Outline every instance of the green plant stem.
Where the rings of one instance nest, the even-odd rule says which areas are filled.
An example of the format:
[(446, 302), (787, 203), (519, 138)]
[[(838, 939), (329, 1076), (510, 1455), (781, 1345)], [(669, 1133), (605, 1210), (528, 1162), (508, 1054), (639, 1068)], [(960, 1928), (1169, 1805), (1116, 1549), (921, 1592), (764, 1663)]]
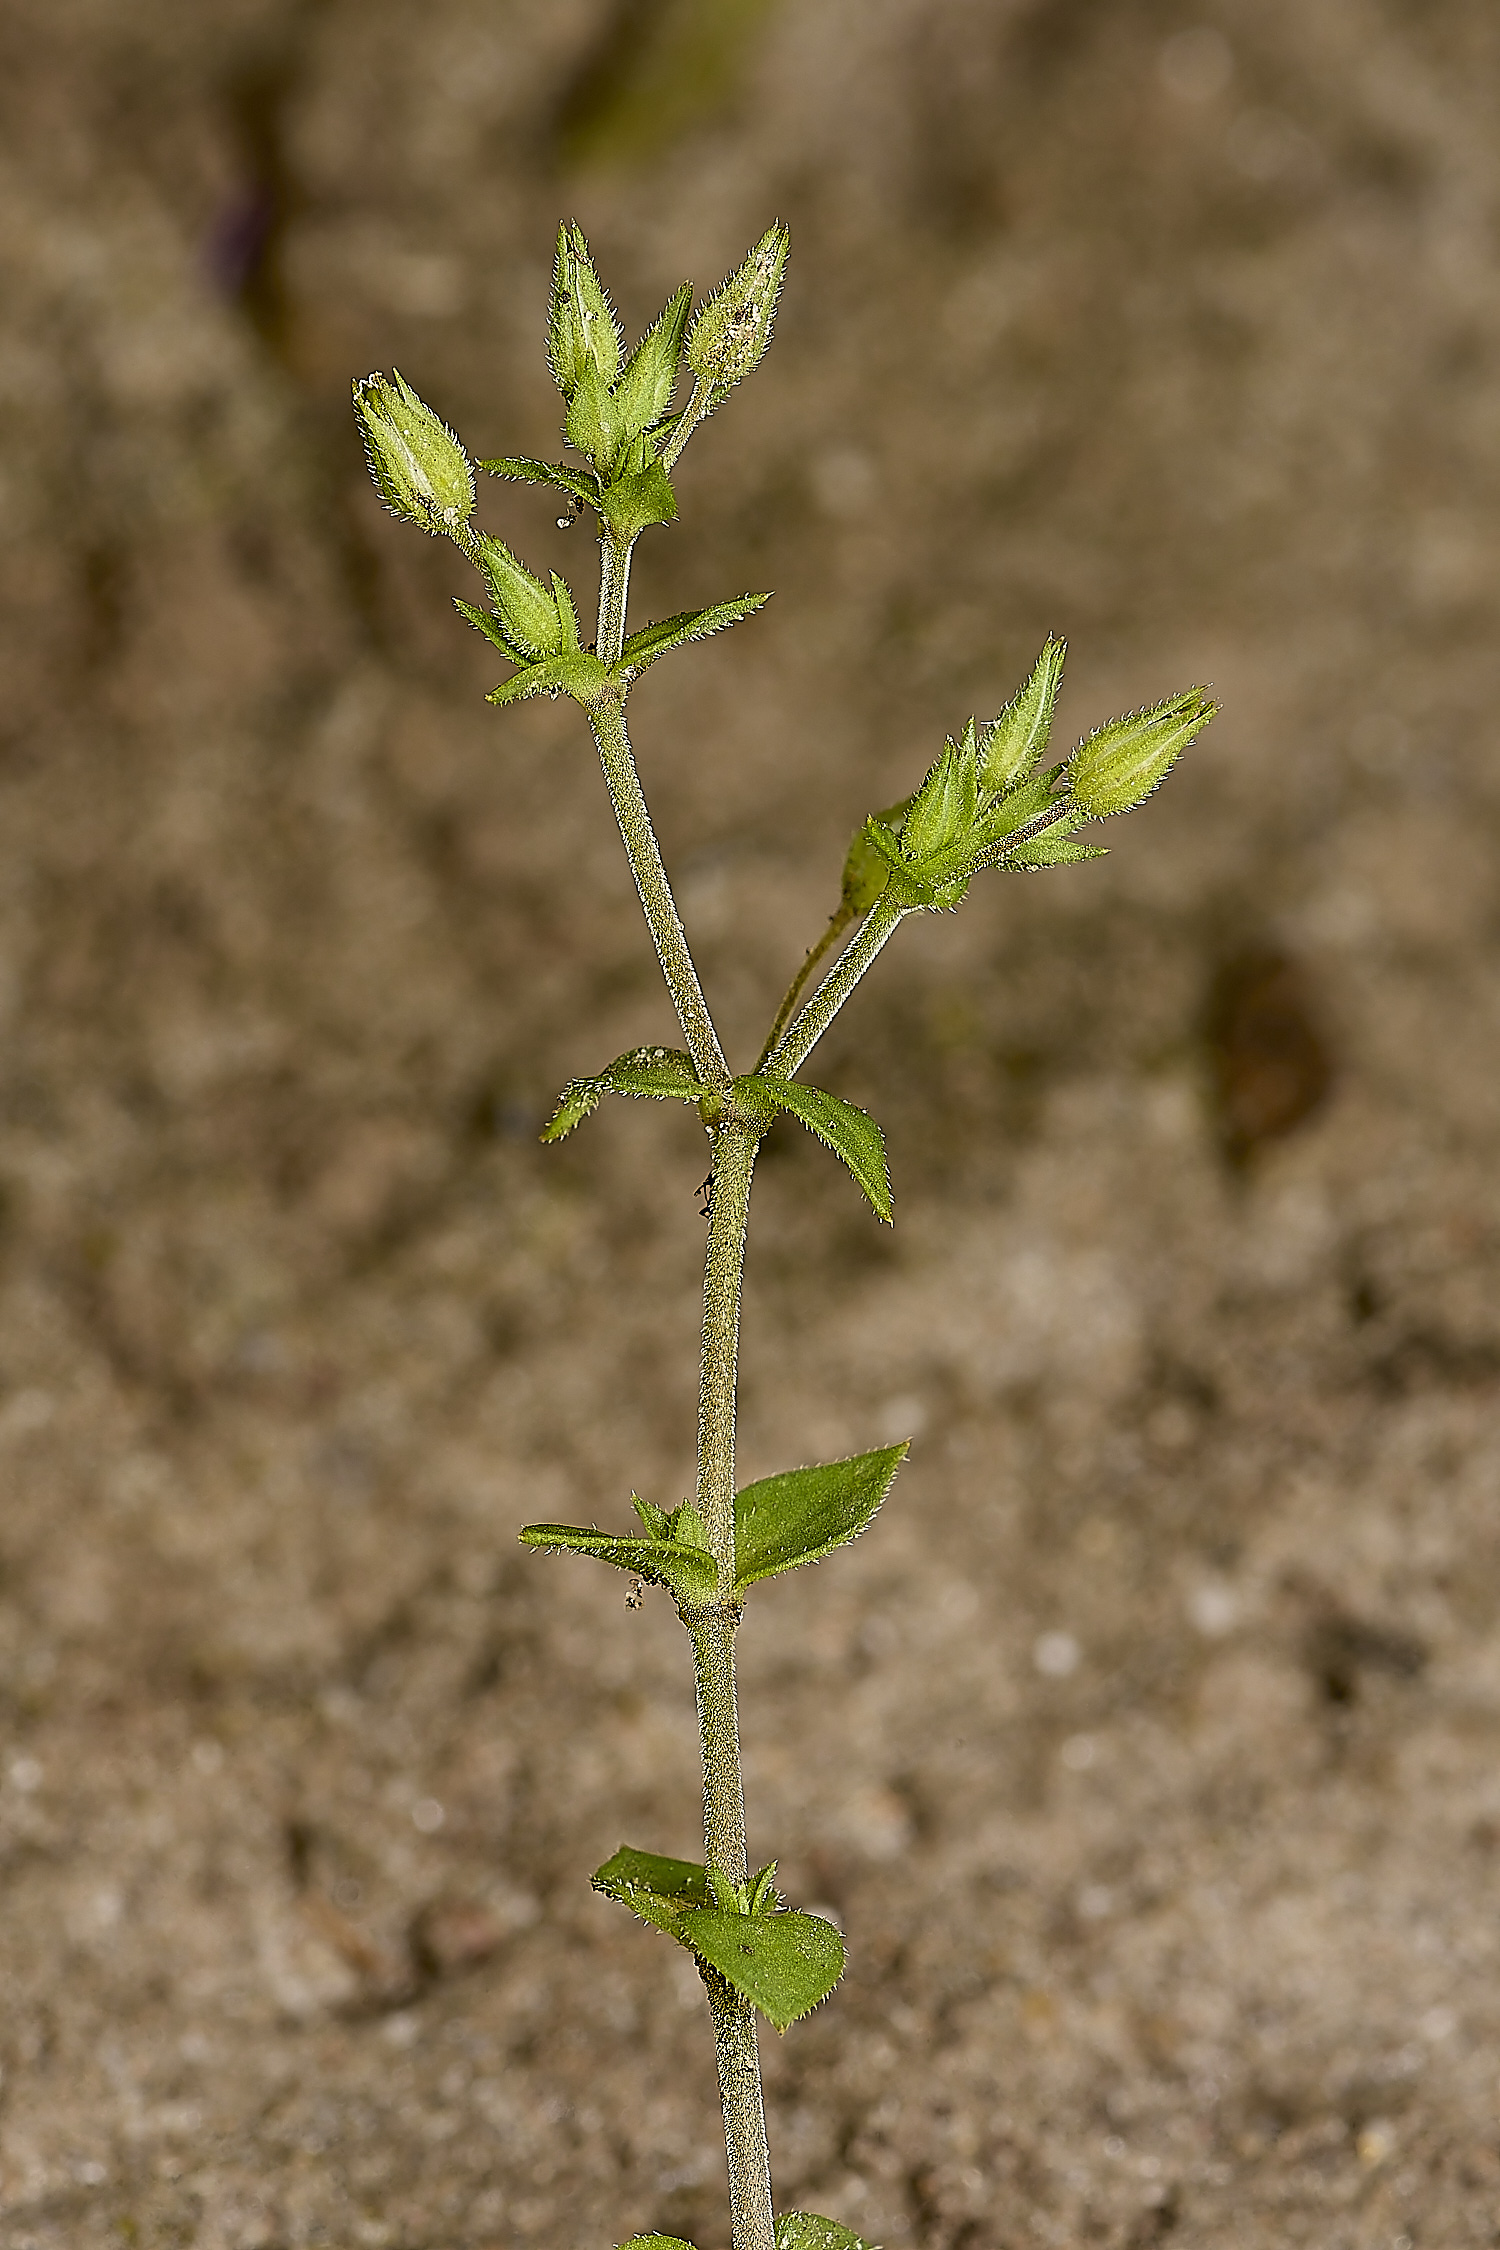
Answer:
[(686, 444), (705, 414), (705, 388), (701, 380), (696, 380), (686, 409), (680, 419), (669, 442), (660, 457), (664, 469), (669, 476)]
[(607, 527), (601, 532), (601, 571), (595, 651), (601, 662), (611, 667), (619, 663), (622, 651), (633, 541), (620, 542)]
[(756, 1065), (757, 1072), (764, 1069), (812, 973), (842, 933), (856, 917), (857, 910), (845, 901), (835, 912), (821, 936), (809, 950), (783, 998)]
[(590, 721), (632, 872), (688, 1050), (700, 1077), (706, 1083), (727, 1088), (731, 1077), (688, 946), (641, 787), (625, 725), (623, 690), (611, 686), (590, 709)]
[[(714, 1140), (709, 1236), (706, 1254), (700, 1383), (697, 1499), (718, 1571), (718, 1599), (688, 1618), (694, 1653), (702, 1757), (705, 1859), (737, 1885), (745, 1882), (748, 1867), (734, 1657), (739, 1608), (735, 1600), (735, 1419), (740, 1309), (748, 1211), (758, 1134), (732, 1117), (717, 1128)], [(704, 1975), (715, 2032), (724, 2119), (734, 2250), (775, 2250), (770, 2174), (754, 2008), (715, 1972)]]
[(876, 901), (853, 940), (766, 1058), (765, 1068), (789, 1078), (794, 1075), (908, 912), (917, 910), (892, 903), (887, 893)]

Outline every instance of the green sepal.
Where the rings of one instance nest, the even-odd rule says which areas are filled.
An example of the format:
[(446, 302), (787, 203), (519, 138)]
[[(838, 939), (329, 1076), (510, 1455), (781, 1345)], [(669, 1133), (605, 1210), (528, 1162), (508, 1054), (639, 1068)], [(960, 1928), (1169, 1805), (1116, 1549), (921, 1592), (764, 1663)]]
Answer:
[(1079, 746), (1069, 762), (1069, 788), (1083, 816), (1100, 820), (1134, 809), (1157, 789), (1177, 758), (1219, 709), (1205, 690), (1194, 688), (1155, 706), (1111, 721), (1093, 732)]
[(1106, 855), (1103, 847), (1081, 844), (1073, 840), (1076, 831), (1086, 823), (1078, 811), (1070, 809), (1064, 817), (1004, 854), (1003, 866), (1022, 870), (1038, 870)]
[(471, 463), (456, 433), (430, 409), (397, 370), (390, 379), (378, 371), (353, 384), (353, 399), (371, 476), (387, 510), (433, 535), (455, 534), (471, 515), (476, 501)]
[(711, 1600), (717, 1588), (717, 1570), (712, 1558), (698, 1544), (673, 1538), (658, 1539), (605, 1533), (595, 1527), (539, 1524), (525, 1526), (519, 1535), (521, 1543), (543, 1552), (572, 1552), (584, 1554), (668, 1588), (680, 1603), (700, 1604)]
[(620, 433), (608, 384), (592, 363), (585, 365), (569, 401), (563, 430), (568, 442), (589, 458), (602, 476), (609, 469), (619, 448)]
[(733, 1092), (739, 1108), (752, 1117), (769, 1119), (777, 1109), (790, 1113), (826, 1144), (846, 1165), (883, 1223), (892, 1223), (892, 1198), (883, 1132), (877, 1123), (862, 1109), (826, 1092), (768, 1072), (734, 1080)]
[(526, 665), (527, 656), (513, 644), (496, 618), (489, 613), (454, 596), (454, 607), (480, 634), (512, 662), (518, 665)]
[(586, 371), (593, 370), (607, 387), (618, 374), (622, 342), (619, 324), (593, 266), (585, 238), (577, 225), (564, 224), (559, 230), (549, 317), (548, 356), (560, 391), (569, 401)]
[[(871, 2250), (871, 2246), (845, 2226), (821, 2215), (803, 2212), (781, 2214), (775, 2221), (775, 2250)], [(628, 2244), (623, 2250), (633, 2250)]]
[(692, 284), (684, 284), (673, 296), (637, 346), (615, 384), (613, 394), (615, 419), (624, 439), (637, 437), (658, 422), (668, 408), (676, 383), (684, 333), (692, 299)]
[(609, 679), (609, 671), (591, 651), (565, 651), (527, 665), (487, 695), (486, 701), (499, 706), (542, 693), (553, 695), (565, 692), (587, 709)]
[(703, 1865), (645, 1852), (624, 1845), (591, 1876), (592, 1888), (628, 1907), (639, 1919), (679, 1939), (683, 1914), (689, 1910), (708, 1908), (710, 1897), (707, 1872)]
[(977, 838), (987, 844), (1015, 832), (1046, 811), (1056, 800), (1055, 782), (1062, 769), (1056, 766), (1006, 792), (985, 811), (977, 825)]
[(597, 508), (600, 500), (599, 481), (592, 471), (574, 468), (567, 464), (549, 464), (523, 457), (499, 457), (478, 461), (478, 467), (490, 474), (512, 480), (554, 486)]
[(625, 639), (617, 672), (635, 675), (673, 649), (707, 637), (754, 614), (772, 597), (768, 594), (754, 594), (697, 611), (681, 613), (643, 628)]
[(642, 466), (627, 468), (612, 478), (603, 488), (600, 510), (617, 539), (627, 542), (634, 539), (640, 531), (652, 525), (675, 522), (677, 515), (675, 495), (668, 475), (659, 460), (651, 457)]
[(982, 788), (991, 794), (1007, 791), (1030, 775), (1048, 743), (1066, 652), (1066, 641), (1050, 635), (1025, 685), (979, 737), (979, 775)]
[[(682, 2238), (671, 2237), (658, 2233), (636, 2235), (623, 2244), (617, 2246), (617, 2250), (696, 2250), (696, 2246)], [(835, 2244), (830, 2250), (839, 2250)]]
[(738, 383), (756, 367), (768, 344), (789, 246), (788, 230), (778, 222), (766, 233), (716, 293), (700, 308), (687, 339), (687, 359), (701, 386), (703, 412), (712, 412)]
[(712, 1907), (691, 1907), (680, 1915), (678, 1935), (710, 1966), (766, 2016), (780, 2033), (828, 1996), (843, 1973), (845, 1954), (841, 1935), (830, 1920), (790, 1909), (753, 1917)]
[(561, 1093), (553, 1114), (539, 1138), (546, 1143), (564, 1138), (591, 1113), (605, 1094), (616, 1093), (635, 1098), (668, 1098), (697, 1102), (709, 1091), (700, 1081), (690, 1057), (684, 1051), (662, 1047), (644, 1047), (623, 1055), (598, 1076), (571, 1080)]
[(490, 589), (494, 609), (509, 639), (529, 658), (543, 658), (560, 653), (564, 647), (564, 632), (554, 595), (513, 556), (505, 543), (490, 533), (477, 534), (477, 564)]
[(818, 1560), (859, 1536), (879, 1510), (909, 1449), (909, 1440), (837, 1461), (785, 1471), (743, 1487), (735, 1497), (736, 1599), (754, 1583)]
[(976, 754), (972, 722), (963, 744), (947, 743), (912, 800), (901, 834), (902, 857), (926, 873), (924, 864), (963, 842), (973, 828), (978, 806)]

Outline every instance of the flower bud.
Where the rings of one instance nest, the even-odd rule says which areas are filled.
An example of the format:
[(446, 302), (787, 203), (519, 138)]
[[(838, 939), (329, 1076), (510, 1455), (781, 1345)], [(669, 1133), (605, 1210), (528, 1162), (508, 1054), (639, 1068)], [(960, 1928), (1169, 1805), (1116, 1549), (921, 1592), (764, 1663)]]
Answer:
[(711, 412), (758, 363), (768, 344), (789, 246), (788, 230), (778, 222), (760, 240), (738, 269), (700, 310), (688, 335), (686, 354), (689, 365), (707, 393), (704, 411)]
[(378, 372), (354, 384), (354, 407), (362, 432), (371, 475), (388, 510), (434, 535), (457, 532), (474, 511), (475, 489), (471, 464), (458, 438), (396, 372), (393, 380)]
[(556, 382), (564, 398), (570, 402), (586, 370), (592, 370), (605, 390), (613, 383), (620, 365), (621, 333), (611, 305), (595, 271), (584, 236), (576, 225), (563, 225), (559, 230), (548, 331), (549, 356)]
[(1047, 744), (1066, 651), (1066, 642), (1050, 636), (1025, 685), (990, 725), (984, 729), (980, 739), (980, 780), (987, 793), (1000, 793), (1028, 778)]
[(1073, 803), (1086, 818), (1102, 819), (1132, 810), (1154, 792), (1181, 752), (1219, 710), (1207, 692), (1195, 688), (1154, 707), (1107, 723), (1085, 739), (1074, 753), (1066, 772), (1066, 784)]

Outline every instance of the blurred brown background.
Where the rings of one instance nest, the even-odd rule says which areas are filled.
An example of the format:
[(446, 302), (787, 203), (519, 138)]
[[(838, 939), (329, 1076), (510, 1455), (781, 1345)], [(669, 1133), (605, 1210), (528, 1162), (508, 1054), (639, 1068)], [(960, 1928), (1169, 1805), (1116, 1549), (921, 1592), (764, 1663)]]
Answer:
[[(960, 916), (910, 925), (820, 1055), (817, 1077), (883, 1118), (898, 1192), (894, 1236), (794, 1126), (769, 1142), (752, 1226), (742, 1463), (746, 1476), (914, 1432), (914, 1458), (878, 1528), (848, 1555), (764, 1593), (743, 1636), (752, 1849), (846, 1923), (852, 1968), (834, 2002), (768, 2052), (779, 2191), (891, 2245), (1381, 2249), (1500, 2242), (1495, 1881), (1500, 1819), (1496, 620), (1500, 533), (1500, 18), (1486, 0), (512, 0), (11, 1), (0, 24), (0, 574), (4, 591), (0, 854), (0, 2246), (584, 2250), (649, 2225), (724, 2240), (711, 2044), (688, 1963), (587, 1890), (616, 1843), (695, 1851), (695, 1743), (684, 1649), (663, 1597), (628, 1615), (613, 1575), (518, 1555), (524, 1519), (623, 1520), (630, 1487), (670, 1503), (690, 1473), (703, 1142), (691, 1116), (618, 1103), (558, 1152), (534, 1136), (561, 1081), (672, 1029), (581, 719), (571, 705), (485, 708), (498, 667), (448, 607), (463, 566), (377, 510), (347, 413), (350, 376), (397, 364), (482, 453), (557, 447), (541, 329), (556, 220), (580, 217), (634, 335), (684, 275), (710, 287), (778, 213), (795, 247), (773, 354), (684, 458), (681, 525), (642, 542), (634, 618), (772, 586), (765, 616), (652, 672), (633, 706), (644, 776), (731, 1051), (751, 1054), (864, 812), (905, 792), (949, 730), (1007, 697), (1051, 628), (1073, 642), (1062, 733), (1207, 677), (1226, 714), (1099, 865), (979, 885)], [(588, 590), (594, 549), (543, 494), (487, 485), (482, 520)]]

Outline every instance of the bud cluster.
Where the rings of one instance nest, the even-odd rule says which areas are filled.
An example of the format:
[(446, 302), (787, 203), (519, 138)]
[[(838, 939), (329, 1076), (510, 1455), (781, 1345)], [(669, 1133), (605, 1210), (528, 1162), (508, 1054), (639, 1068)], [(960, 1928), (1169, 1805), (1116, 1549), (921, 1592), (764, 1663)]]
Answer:
[(974, 874), (988, 865), (1034, 870), (1103, 855), (1075, 837), (1087, 823), (1124, 813), (1145, 800), (1218, 707), (1198, 688), (1144, 711), (1110, 722), (1087, 737), (1069, 759), (1038, 771), (1048, 743), (1067, 644), (1050, 637), (1025, 685), (994, 721), (979, 729), (971, 718), (960, 741), (949, 740), (917, 791), (904, 804), (870, 818), (856, 837), (845, 868), (845, 904), (863, 913), (887, 888), (901, 905), (949, 909), (960, 903)]

